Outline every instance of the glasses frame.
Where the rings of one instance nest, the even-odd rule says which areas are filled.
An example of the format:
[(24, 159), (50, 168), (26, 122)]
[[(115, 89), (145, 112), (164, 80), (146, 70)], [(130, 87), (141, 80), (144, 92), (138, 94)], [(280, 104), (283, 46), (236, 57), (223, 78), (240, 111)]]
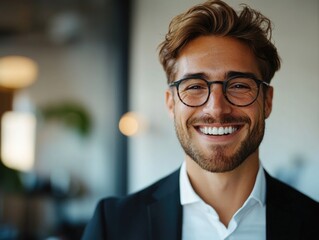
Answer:
[[(246, 107), (254, 103), (258, 97), (259, 96), (260, 86), (261, 84), (265, 84), (263, 85), (269, 88), (270, 84), (266, 82), (261, 80), (250, 74), (237, 74), (239, 75), (234, 75), (229, 77), (223, 81), (209, 81), (202, 77), (201, 76), (197, 76), (187, 77), (181, 79), (173, 82), (169, 84), (169, 87), (176, 87), (177, 93), (180, 100), (183, 104), (189, 107), (200, 107), (206, 104), (208, 101), (210, 97), (211, 93), (211, 85), (216, 84), (221, 84), (222, 86), (222, 91), (225, 98), (229, 103), (235, 106), (240, 107)], [(257, 87), (257, 92), (256, 96), (251, 103), (243, 105), (233, 104), (235, 103), (231, 102), (227, 96), (226, 92), (229, 81), (236, 78), (244, 78), (248, 78), (252, 80), (256, 83)], [(184, 81), (189, 79), (200, 79), (206, 82), (206, 83), (208, 87), (208, 92), (206, 100), (201, 104), (199, 105), (195, 105), (195, 106), (187, 104), (181, 99), (179, 91), (179, 85)]]

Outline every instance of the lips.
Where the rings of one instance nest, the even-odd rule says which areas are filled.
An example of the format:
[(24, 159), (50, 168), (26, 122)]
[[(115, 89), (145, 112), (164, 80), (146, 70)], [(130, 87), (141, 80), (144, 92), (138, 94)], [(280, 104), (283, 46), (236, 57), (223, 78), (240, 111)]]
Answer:
[(239, 128), (238, 126), (234, 126), (218, 127), (212, 127), (207, 126), (203, 127), (198, 127), (199, 131), (206, 135), (220, 136), (224, 135), (228, 135), (233, 133), (237, 131)]
[(202, 117), (191, 119), (189, 122), (189, 126), (191, 126), (195, 128), (198, 132), (203, 134), (207, 136), (225, 136), (233, 134), (240, 130), (245, 124), (250, 125), (250, 119), (247, 117), (243, 117), (225, 116), (218, 119), (207, 116), (203, 117)]

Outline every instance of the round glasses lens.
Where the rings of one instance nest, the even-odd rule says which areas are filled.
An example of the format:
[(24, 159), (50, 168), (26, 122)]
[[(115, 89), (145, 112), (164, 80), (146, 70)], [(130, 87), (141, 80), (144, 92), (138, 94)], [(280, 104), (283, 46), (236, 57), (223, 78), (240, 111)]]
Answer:
[(179, 84), (178, 91), (179, 96), (182, 102), (187, 105), (192, 106), (199, 106), (206, 102), (207, 99), (209, 94), (209, 90), (208, 85), (206, 81), (201, 79), (185, 79)]
[(238, 78), (234, 78), (228, 81), (226, 89), (226, 95), (229, 101), (235, 105), (239, 106), (243, 106), (248, 105), (255, 101), (257, 97), (258, 93), (258, 85), (255, 81), (255, 80), (248, 78), (240, 77)]

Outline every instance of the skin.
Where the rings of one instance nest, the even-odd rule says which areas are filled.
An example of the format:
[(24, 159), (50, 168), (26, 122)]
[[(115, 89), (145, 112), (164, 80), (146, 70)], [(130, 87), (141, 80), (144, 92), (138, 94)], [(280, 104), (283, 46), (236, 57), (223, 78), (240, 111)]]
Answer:
[[(223, 95), (221, 85), (212, 85), (211, 95), (207, 103), (200, 107), (189, 107), (183, 104), (179, 99), (175, 88), (166, 90), (166, 103), (170, 114), (174, 121), (176, 132), (185, 153), (186, 168), (191, 183), (195, 191), (205, 202), (213, 207), (219, 215), (220, 220), (226, 227), (235, 213), (243, 204), (253, 189), (259, 166), (258, 148), (264, 133), (265, 119), (269, 117), (272, 108), (273, 88), (269, 87), (265, 94), (261, 90), (256, 101), (247, 107), (237, 107), (230, 104)], [(176, 72), (174, 82), (190, 74), (203, 74), (208, 81), (218, 80), (223, 81), (229, 72), (234, 71), (254, 74), (257, 78), (262, 79), (255, 55), (245, 44), (231, 37), (201, 36), (188, 43), (179, 54), (176, 64)], [(232, 126), (239, 129), (232, 134), (220, 136), (205, 135), (199, 129), (203, 127), (221, 127)]]

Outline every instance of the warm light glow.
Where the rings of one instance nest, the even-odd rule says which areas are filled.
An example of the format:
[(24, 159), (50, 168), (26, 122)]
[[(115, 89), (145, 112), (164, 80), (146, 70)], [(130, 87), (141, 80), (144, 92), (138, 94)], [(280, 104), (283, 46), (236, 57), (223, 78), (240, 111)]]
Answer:
[(3, 162), (7, 167), (19, 170), (20, 171), (28, 171), (32, 169), (34, 162), (36, 121), (35, 117), (32, 113), (14, 112), (7, 112), (2, 116), (1, 129), (2, 132), (1, 137), (1, 158)]
[(18, 56), (8, 56), (0, 58), (0, 86), (7, 88), (11, 88), (13, 89), (26, 87), (33, 83), (36, 79), (38, 74), (38, 67), (36, 63), (31, 59), (26, 57)]
[(141, 127), (140, 120), (137, 114), (136, 114), (132, 112), (128, 112), (122, 116), (119, 122), (119, 128), (122, 134), (126, 135), (127, 136), (131, 136), (136, 135), (139, 131)]

